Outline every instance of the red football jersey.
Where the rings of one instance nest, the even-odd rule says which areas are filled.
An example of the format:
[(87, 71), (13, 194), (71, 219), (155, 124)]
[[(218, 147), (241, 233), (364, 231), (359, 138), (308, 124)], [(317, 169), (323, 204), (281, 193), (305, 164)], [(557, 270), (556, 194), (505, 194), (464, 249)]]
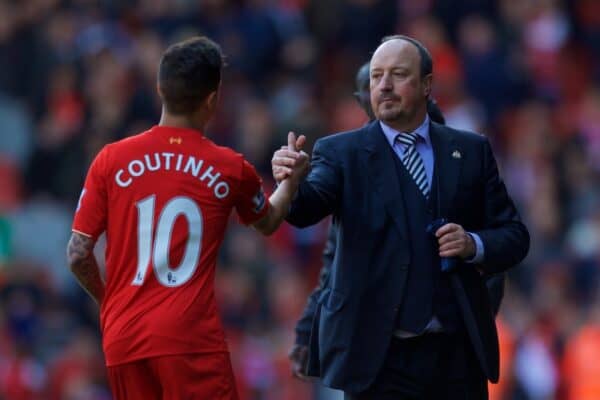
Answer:
[(104, 147), (90, 167), (74, 219), (73, 231), (96, 238), (105, 231), (107, 237), (106, 260), (106, 289), (100, 312), (100, 319), (106, 363), (110, 366), (152, 356), (227, 351), (223, 332), (214, 297), (214, 277), (217, 256), (231, 211), (235, 208), (243, 224), (250, 224), (263, 217), (268, 209), (261, 181), (254, 168), (239, 154), (227, 148), (216, 145), (196, 130), (156, 126), (148, 131)]

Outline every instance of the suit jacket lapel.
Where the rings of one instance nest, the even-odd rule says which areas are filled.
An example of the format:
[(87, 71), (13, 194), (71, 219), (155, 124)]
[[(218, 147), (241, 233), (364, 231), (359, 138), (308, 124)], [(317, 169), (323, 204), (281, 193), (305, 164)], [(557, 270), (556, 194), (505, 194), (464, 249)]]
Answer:
[(434, 178), (438, 181), (434, 183), (433, 187), (437, 186), (437, 191), (438, 201), (440, 205), (439, 217), (449, 217), (457, 190), (457, 186), (461, 171), (464, 152), (457, 144), (452, 134), (445, 132), (445, 127), (431, 121), (430, 128), (430, 134), (434, 155)]
[(401, 197), (400, 184), (396, 171), (393, 157), (395, 156), (388, 143), (382, 131), (378, 121), (374, 121), (366, 127), (367, 131), (363, 137), (364, 145), (363, 147), (367, 155), (366, 161), (366, 166), (370, 180), (372, 181), (374, 189), (383, 201), (385, 208), (392, 218), (396, 225), (401, 237), (408, 238), (408, 232), (405, 208)]

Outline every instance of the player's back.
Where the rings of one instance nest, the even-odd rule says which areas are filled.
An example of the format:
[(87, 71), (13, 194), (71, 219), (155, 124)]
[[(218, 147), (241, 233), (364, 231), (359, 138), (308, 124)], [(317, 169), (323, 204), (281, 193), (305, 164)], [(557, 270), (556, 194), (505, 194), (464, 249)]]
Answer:
[[(86, 199), (88, 187), (101, 186), (98, 196), (106, 199), (106, 216), (96, 216), (85, 210), (90, 219), (104, 219), (107, 238), (106, 263), (106, 293), (101, 308), (101, 322), (103, 333), (103, 344), (108, 366), (142, 358), (171, 354), (227, 351), (215, 303), (213, 286), (216, 258), (232, 208), (236, 207), (243, 221), (251, 222), (262, 214), (265, 202), (255, 170), (238, 154), (229, 149), (217, 146), (198, 132), (190, 129), (155, 126), (149, 131), (106, 146), (98, 156), (91, 168), (81, 201)], [(73, 228), (78, 229), (77, 218)]]

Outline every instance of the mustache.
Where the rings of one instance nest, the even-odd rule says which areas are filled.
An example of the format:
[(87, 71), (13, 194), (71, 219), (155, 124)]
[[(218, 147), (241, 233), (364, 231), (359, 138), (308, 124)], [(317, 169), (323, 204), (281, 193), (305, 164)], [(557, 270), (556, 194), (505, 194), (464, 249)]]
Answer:
[(382, 102), (388, 100), (400, 100), (400, 97), (393, 94), (383, 94), (377, 97), (378, 102)]

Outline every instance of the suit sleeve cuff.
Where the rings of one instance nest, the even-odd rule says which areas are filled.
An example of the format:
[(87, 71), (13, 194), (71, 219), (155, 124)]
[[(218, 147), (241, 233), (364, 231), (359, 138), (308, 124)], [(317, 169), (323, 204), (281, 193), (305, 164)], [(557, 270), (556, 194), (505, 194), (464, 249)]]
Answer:
[(475, 255), (471, 258), (464, 261), (467, 263), (475, 263), (475, 264), (483, 262), (485, 253), (483, 243), (479, 235), (475, 233), (469, 232), (467, 232), (471, 237), (475, 243), (476, 249)]

